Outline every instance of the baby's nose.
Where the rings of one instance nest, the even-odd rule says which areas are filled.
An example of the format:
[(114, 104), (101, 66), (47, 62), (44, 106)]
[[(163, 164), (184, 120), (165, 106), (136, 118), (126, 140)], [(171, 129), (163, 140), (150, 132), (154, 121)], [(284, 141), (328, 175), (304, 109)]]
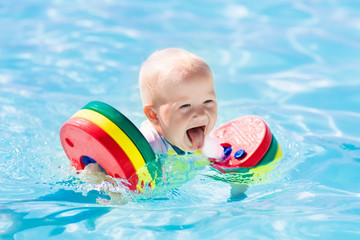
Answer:
[(195, 120), (197, 124), (198, 122), (198, 125), (202, 125), (206, 124), (207, 120), (207, 117), (204, 110), (202, 109), (198, 109), (200, 110), (197, 110), (193, 116), (194, 122)]
[(195, 109), (194, 119), (195, 118), (201, 118), (205, 116), (205, 110), (204, 109), (200, 107), (200, 108)]

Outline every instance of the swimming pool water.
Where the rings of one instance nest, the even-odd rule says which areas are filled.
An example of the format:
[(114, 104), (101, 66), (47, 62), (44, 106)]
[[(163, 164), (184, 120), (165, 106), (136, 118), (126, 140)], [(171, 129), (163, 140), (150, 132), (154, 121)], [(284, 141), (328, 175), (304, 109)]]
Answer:
[[(351, 0), (305, 1), (201, 1), (120, 1), (110, 0), (102, 1), (30, 0), (25, 2), (3, 1), (0, 7), (0, 239), (282, 239), (358, 239), (360, 235), (360, 78), (360, 2)], [(107, 194), (98, 190), (100, 185), (82, 182), (71, 167), (61, 147), (58, 135), (60, 126), (87, 102), (94, 100), (103, 101), (117, 108), (138, 126), (144, 119), (137, 87), (137, 78), (140, 65), (153, 50), (172, 46), (184, 48), (201, 56), (208, 62), (214, 73), (219, 107), (218, 125), (241, 115), (257, 115), (265, 119), (283, 148), (284, 156), (268, 180), (251, 186), (242, 200), (230, 199), (230, 188), (228, 184), (208, 178), (209, 168), (193, 169), (180, 185), (152, 196), (141, 197), (128, 195), (128, 204), (106, 204)]]

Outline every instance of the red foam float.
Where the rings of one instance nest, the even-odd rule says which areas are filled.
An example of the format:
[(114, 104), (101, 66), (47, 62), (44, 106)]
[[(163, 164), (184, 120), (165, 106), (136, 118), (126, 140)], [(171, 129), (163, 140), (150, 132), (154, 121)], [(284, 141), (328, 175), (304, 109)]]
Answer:
[(83, 118), (74, 117), (69, 119), (62, 127), (60, 133), (60, 137), (61, 143), (67, 156), (70, 160), (72, 165), (78, 170), (84, 169), (85, 165), (81, 159), (84, 155), (93, 159), (103, 167), (107, 174), (113, 177), (125, 179), (129, 181), (129, 188), (132, 190), (136, 190), (136, 186), (139, 180), (134, 167), (129, 158), (115, 141), (102, 129), (93, 123)]
[[(245, 116), (232, 120), (221, 126), (212, 133), (219, 143), (230, 144), (233, 150), (225, 163), (216, 163), (217, 166), (221, 166), (223, 168), (228, 168), (245, 167), (243, 168), (255, 167), (259, 163), (266, 153), (272, 141), (272, 135), (270, 130), (265, 121), (258, 117), (254, 116)], [(246, 156), (240, 159), (234, 158), (234, 153), (241, 149), (245, 150)]]

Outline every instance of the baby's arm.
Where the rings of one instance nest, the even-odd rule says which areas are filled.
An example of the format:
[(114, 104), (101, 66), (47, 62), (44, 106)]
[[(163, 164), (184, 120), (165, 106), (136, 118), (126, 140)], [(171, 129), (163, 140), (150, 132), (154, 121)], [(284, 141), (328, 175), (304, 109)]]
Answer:
[[(88, 182), (91, 182), (96, 184), (100, 184), (104, 182), (105, 181), (115, 186), (115, 187), (118, 186), (116, 182), (112, 178), (108, 176), (104, 170), (102, 169), (98, 163), (91, 163), (87, 165), (86, 165), (80, 176), (81, 180)], [(108, 189), (108, 188), (103, 186), (101, 189), (109, 194), (110, 198), (111, 198), (110, 202), (114, 203), (118, 203), (125, 204), (126, 200), (122, 198), (122, 194), (119, 192), (113, 192)], [(99, 201), (102, 203), (108, 203), (106, 199), (106, 201), (102, 200)]]
[(231, 188), (230, 193), (231, 194), (230, 199), (236, 201), (241, 200), (247, 197), (245, 193), (248, 188), (248, 186), (247, 184), (239, 183), (230, 183)]
[[(207, 136), (205, 140), (204, 148), (202, 150), (203, 155), (204, 155), (209, 158), (211, 158), (216, 162), (220, 162), (224, 161), (224, 148), (218, 143), (216, 139), (211, 136)], [(235, 200), (240, 200), (245, 198), (246, 197), (245, 193), (248, 188), (248, 184), (236, 183), (230, 183), (231, 189), (230, 193), (231, 193), (230, 199)]]

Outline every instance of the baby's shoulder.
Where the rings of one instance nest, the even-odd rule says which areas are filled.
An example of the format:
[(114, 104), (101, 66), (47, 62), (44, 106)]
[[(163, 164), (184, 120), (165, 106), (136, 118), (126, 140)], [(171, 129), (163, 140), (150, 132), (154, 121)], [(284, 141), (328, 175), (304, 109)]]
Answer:
[(166, 143), (161, 136), (155, 129), (152, 125), (149, 120), (147, 120), (143, 122), (140, 127), (140, 131), (143, 135), (147, 141), (148, 141), (154, 152), (161, 153), (167, 152), (168, 148), (168, 147)]

